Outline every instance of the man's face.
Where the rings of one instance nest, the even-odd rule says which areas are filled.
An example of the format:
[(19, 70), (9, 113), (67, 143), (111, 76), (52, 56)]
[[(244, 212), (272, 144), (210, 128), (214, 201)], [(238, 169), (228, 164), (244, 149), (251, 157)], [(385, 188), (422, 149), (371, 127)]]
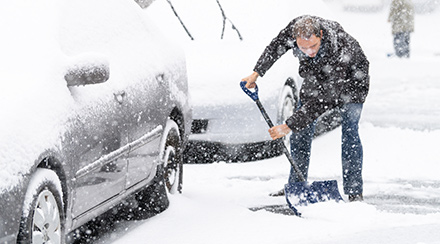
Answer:
[(299, 48), (303, 53), (312, 58), (316, 56), (320, 48), (322, 36), (322, 29), (321, 32), (321, 36), (319, 37), (315, 36), (317, 35), (313, 35), (308, 39), (303, 39), (299, 37), (295, 39)]

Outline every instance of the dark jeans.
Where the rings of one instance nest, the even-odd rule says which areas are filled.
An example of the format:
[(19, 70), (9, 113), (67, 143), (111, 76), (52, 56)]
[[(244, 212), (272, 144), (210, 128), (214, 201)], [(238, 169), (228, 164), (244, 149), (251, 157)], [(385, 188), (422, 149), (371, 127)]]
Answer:
[[(362, 169), (363, 163), (363, 149), (358, 132), (358, 126), (363, 106), (363, 104), (350, 103), (343, 106), (340, 110), (342, 121), (342, 157), (343, 185), (344, 193), (349, 195), (360, 194), (363, 192)], [(306, 180), (308, 176), (308, 169), (310, 160), (311, 146), (314, 133), (315, 122), (298, 133), (292, 133), (290, 138), (291, 144), (291, 153), (293, 158)], [(288, 178), (289, 184), (299, 181), (292, 167), (291, 169), (289, 179)]]
[(402, 57), (409, 58), (410, 56), (410, 32), (403, 32), (395, 34), (394, 35), (394, 42), (393, 40), (395, 52), (398, 57)]

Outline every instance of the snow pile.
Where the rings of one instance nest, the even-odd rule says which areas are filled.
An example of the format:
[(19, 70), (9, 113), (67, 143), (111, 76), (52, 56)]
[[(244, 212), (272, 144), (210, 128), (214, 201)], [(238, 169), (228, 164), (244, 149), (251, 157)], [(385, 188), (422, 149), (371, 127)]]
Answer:
[[(365, 172), (365, 203), (338, 203), (330, 202), (311, 205), (301, 208), (303, 218), (271, 213), (264, 210), (253, 212), (247, 208), (269, 205), (285, 204), (284, 197), (269, 197), (267, 193), (279, 190), (286, 181), (289, 165), (284, 157), (243, 164), (233, 164), (219, 163), (207, 165), (185, 165), (184, 195), (171, 196), (171, 206), (163, 213), (150, 219), (134, 224), (130, 222), (119, 223), (118, 231), (103, 237), (98, 243), (135, 243), (140, 242), (163, 243), (235, 243), (256, 243), (260, 244), (273, 243), (279, 244), (297, 242), (317, 244), (322, 243), (366, 243), (438, 243), (440, 236), (437, 230), (440, 225), (439, 198), (439, 183), (433, 178), (425, 177), (412, 181), (400, 182), (395, 178), (391, 180), (382, 179), (369, 172)], [(319, 174), (316, 164), (330, 172), (341, 170), (340, 162), (328, 162), (324, 164), (314, 158), (310, 181), (329, 179), (337, 179), (341, 190), (341, 177)], [(335, 136), (341, 133), (337, 130), (323, 137), (314, 146), (313, 155), (321, 155), (329, 144), (337, 144), (340, 139)], [(375, 127), (361, 127), (366, 139), (372, 136), (384, 140), (388, 135), (379, 136)], [(379, 171), (386, 160), (364, 166), (370, 171)], [(382, 146), (364, 142), (366, 148), (376, 149)], [(397, 167), (403, 162), (391, 162), (389, 167)], [(435, 181), (436, 185), (429, 186), (429, 181)], [(390, 151), (395, 152), (398, 148), (390, 147)], [(417, 185), (426, 183), (425, 188)], [(430, 163), (429, 167), (436, 166)]]

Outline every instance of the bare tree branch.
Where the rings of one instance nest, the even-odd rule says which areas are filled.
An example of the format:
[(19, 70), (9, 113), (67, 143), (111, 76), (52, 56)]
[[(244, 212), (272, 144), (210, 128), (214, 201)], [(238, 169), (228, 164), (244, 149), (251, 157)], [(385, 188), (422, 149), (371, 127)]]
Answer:
[(169, 4), (175, 15), (178, 19), (181, 24), (186, 32), (190, 38), (191, 40), (195, 40), (194, 39), (184, 24), (174, 8), (171, 2), (171, 0), (167, 0), (167, 1)]
[(244, 40), (243, 39), (239, 31), (232, 22), (229, 18), (227, 18), (225, 13), (219, 1), (220, 0), (216, 0), (220, 9), (222, 13), (223, 19), (223, 26), (222, 30), (221, 39), (223, 39), (224, 33), (226, 22), (226, 20), (228, 20), (232, 26), (232, 29), (236, 31), (240, 40)]

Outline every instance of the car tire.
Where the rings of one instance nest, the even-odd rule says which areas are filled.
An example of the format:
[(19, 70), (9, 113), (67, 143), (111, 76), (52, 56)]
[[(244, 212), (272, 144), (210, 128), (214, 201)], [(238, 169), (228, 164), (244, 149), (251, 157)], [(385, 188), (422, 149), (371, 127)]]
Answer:
[[(285, 85), (282, 92), (279, 108), (278, 113), (278, 123), (281, 124), (285, 123), (285, 122), (293, 113), (297, 106), (298, 102), (298, 98), (295, 92), (295, 89), (288, 85)], [(291, 133), (290, 133), (285, 136), (284, 135), (283, 141), (287, 148), (290, 150), (290, 137)]]
[(129, 213), (130, 219), (146, 219), (162, 212), (169, 207), (169, 201), (168, 194), (181, 193), (182, 191), (182, 175), (183, 171), (182, 142), (177, 124), (173, 121), (169, 120), (165, 129), (163, 140), (160, 151), (160, 156), (161, 164), (158, 165), (156, 175), (151, 184), (135, 195), (135, 204), (128, 202), (124, 205), (128, 205), (130, 214)]
[(179, 132), (179, 128), (175, 121), (169, 120), (166, 127), (166, 137), (164, 145), (162, 148), (161, 159), (163, 163), (163, 176), (167, 192), (173, 194), (178, 193), (182, 193), (183, 181), (183, 159), (182, 140)]
[(54, 171), (43, 168), (38, 168), (31, 178), (27, 191), (26, 191), (17, 243), (64, 243), (64, 207), (62, 199), (62, 190), (60, 180)]

